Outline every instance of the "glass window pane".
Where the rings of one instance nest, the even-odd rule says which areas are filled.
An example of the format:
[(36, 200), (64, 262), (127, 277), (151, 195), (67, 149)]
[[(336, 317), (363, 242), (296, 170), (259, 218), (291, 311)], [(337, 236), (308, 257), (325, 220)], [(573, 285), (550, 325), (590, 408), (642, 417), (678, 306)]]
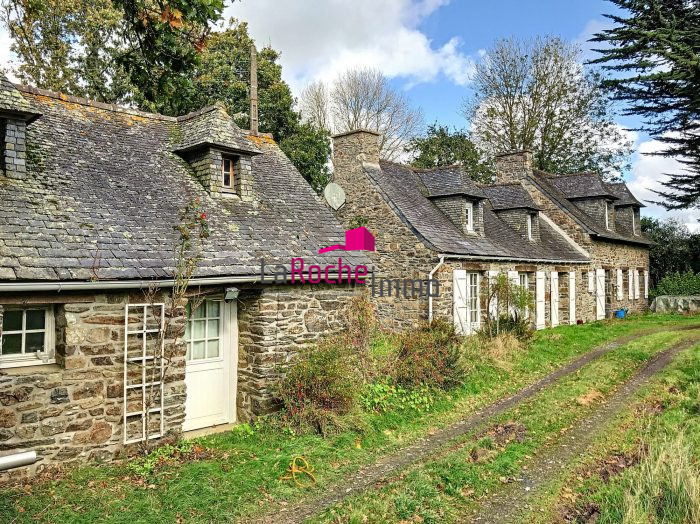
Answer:
[(25, 339), (25, 353), (33, 353), (44, 350), (44, 332), (40, 333), (27, 333)]
[(224, 158), (223, 161), (223, 171), (226, 173), (230, 173), (231, 167), (231, 163), (230, 159)]
[(205, 316), (205, 304), (203, 301), (197, 308), (194, 313), (193, 318), (204, 318)]
[(205, 337), (205, 320), (197, 320), (193, 322), (193, 339), (201, 339)]
[(22, 336), (20, 334), (6, 335), (6, 334), (2, 336), (2, 355), (18, 354), (21, 353)]
[(45, 310), (26, 310), (26, 330), (45, 329)]
[(218, 338), (219, 336), (219, 320), (209, 320), (208, 331), (207, 335), (209, 339), (214, 338)]
[(229, 173), (224, 173), (223, 181), (223, 185), (226, 187), (230, 187), (231, 185), (231, 178)]
[(219, 342), (218, 340), (214, 340), (212, 341), (208, 341), (207, 346), (207, 358), (214, 358), (219, 356)]
[(207, 316), (210, 318), (215, 318), (219, 317), (220, 309), (220, 302), (218, 301), (207, 301), (207, 308), (208, 306)]
[(205, 344), (204, 340), (199, 342), (194, 342), (192, 346), (192, 351), (191, 356), (193, 360), (203, 359), (205, 356)]
[(22, 310), (5, 310), (3, 317), (3, 331), (22, 330)]

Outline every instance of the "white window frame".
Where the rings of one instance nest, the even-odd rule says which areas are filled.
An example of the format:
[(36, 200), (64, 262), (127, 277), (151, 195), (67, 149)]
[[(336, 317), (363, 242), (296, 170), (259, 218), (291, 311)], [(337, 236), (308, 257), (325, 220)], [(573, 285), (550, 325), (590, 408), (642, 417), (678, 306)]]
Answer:
[(480, 273), (457, 269), (453, 271), (453, 309), (454, 323), (457, 333), (463, 335), (470, 335), (478, 331), (481, 325), (480, 292), (481, 280)]
[[(19, 310), (23, 311), (22, 320), (22, 329), (4, 331), (2, 335), (15, 334), (22, 334), (22, 343), (23, 349), (25, 336), (28, 333), (44, 332), (44, 351), (40, 352), (5, 355), (0, 354), (0, 368), (9, 368), (50, 364), (55, 363), (55, 320), (52, 306), (41, 305), (23, 306), (5, 306), (4, 311), (5, 315), (9, 311), (15, 311)], [(30, 330), (26, 330), (26, 310), (42, 310), (45, 312), (44, 319), (44, 329)]]
[(527, 236), (528, 240), (533, 240), (532, 227), (533, 218), (532, 214), (528, 213), (527, 216)]
[(636, 214), (634, 208), (632, 208), (632, 231), (633, 235), (636, 235)]
[(474, 206), (473, 202), (466, 202), (465, 214), (465, 218), (467, 231), (474, 231)]
[(605, 200), (605, 226), (607, 230), (610, 230), (609, 209), (609, 202)]
[[(529, 291), (529, 276), (527, 272), (518, 272), (518, 285)], [(530, 311), (528, 306), (525, 306), (524, 317), (526, 320), (530, 318)]]
[[(225, 303), (222, 297), (209, 297), (201, 301), (198, 307), (205, 307), (205, 313), (203, 317), (199, 318), (194, 317), (194, 310), (189, 311), (185, 333), (183, 336), (186, 344), (186, 362), (197, 362), (218, 361), (223, 360), (223, 352), (224, 334), (223, 332)], [(192, 358), (194, 342), (204, 342), (204, 358)], [(194, 339), (194, 325), (196, 321), (204, 322), (204, 338)], [(209, 331), (209, 320), (217, 320), (219, 323), (219, 329), (218, 336), (214, 337), (210, 336)], [(208, 356), (208, 343), (215, 340), (218, 342), (218, 355), (211, 357)], [(218, 302), (219, 312), (219, 317), (209, 317), (209, 303)]]

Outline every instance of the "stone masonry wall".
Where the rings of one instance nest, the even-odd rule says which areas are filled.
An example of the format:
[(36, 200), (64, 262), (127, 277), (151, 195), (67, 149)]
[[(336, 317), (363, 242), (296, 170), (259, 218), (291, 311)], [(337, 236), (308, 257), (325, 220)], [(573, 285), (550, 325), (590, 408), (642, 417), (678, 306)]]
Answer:
[(26, 123), (21, 120), (7, 119), (2, 127), (3, 149), (2, 168), (7, 178), (24, 179), (26, 175)]
[[(409, 227), (401, 221), (363, 170), (361, 162), (379, 163), (379, 149), (378, 136), (372, 132), (359, 131), (334, 137), (334, 181), (341, 185), (346, 193), (347, 201), (335, 214), (344, 226), (349, 229), (359, 217), (367, 221), (366, 226), (375, 237), (375, 251), (369, 254), (375, 270), (375, 282), (382, 278), (401, 279), (427, 279), (430, 272), (438, 263), (438, 257), (420, 241)], [(373, 300), (377, 307), (377, 313), (383, 325), (390, 329), (402, 329), (414, 326), (427, 319), (427, 298), (404, 298), (374, 296)]]
[(243, 201), (253, 200), (252, 167), (250, 155), (243, 155), (235, 156), (235, 162), (233, 188), (223, 188), (222, 159), (223, 152), (213, 148), (207, 148), (191, 154), (187, 159), (200, 183), (212, 194), (226, 194), (239, 197)]
[[(56, 364), (0, 369), (0, 455), (35, 449), (40, 459), (35, 465), (0, 474), (0, 481), (41, 469), (51, 462), (68, 462), (98, 459), (109, 460), (121, 451), (123, 439), (123, 393), (124, 306), (128, 302), (144, 302), (143, 294), (129, 296), (123, 293), (104, 295), (61, 295), (62, 303), (53, 305), (56, 325)], [(165, 381), (164, 414), (166, 431), (179, 432), (184, 416), (184, 345), (178, 342), (174, 347), (176, 354)], [(57, 300), (55, 293), (52, 297), (22, 297), (21, 303), (45, 304)], [(179, 323), (185, 321), (183, 317), (174, 319), (171, 328), (176, 330)], [(18, 302), (2, 298), (5, 305)], [(172, 339), (166, 339), (166, 344), (173, 344)]]
[(239, 348), (237, 409), (239, 420), (249, 420), (255, 416), (271, 412), (277, 408), (274, 398), (274, 386), (282, 376), (286, 367), (295, 357), (300, 349), (326, 336), (345, 330), (347, 309), (351, 298), (361, 290), (345, 286), (281, 286), (271, 285), (263, 288), (244, 289), (241, 293), (238, 306)]

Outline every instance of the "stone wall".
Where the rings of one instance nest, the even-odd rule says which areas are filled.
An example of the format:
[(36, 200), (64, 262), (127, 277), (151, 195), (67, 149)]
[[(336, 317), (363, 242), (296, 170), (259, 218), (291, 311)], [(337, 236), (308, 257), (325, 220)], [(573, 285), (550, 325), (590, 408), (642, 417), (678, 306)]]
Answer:
[[(438, 256), (425, 246), (397, 215), (367, 176), (362, 166), (362, 162), (379, 163), (379, 145), (377, 133), (358, 131), (334, 137), (334, 181), (343, 186), (347, 199), (346, 204), (335, 213), (345, 228), (353, 227), (358, 218), (366, 221), (366, 226), (375, 237), (375, 252), (369, 253), (375, 272), (375, 282), (382, 278), (398, 279), (427, 279), (430, 272), (438, 263)], [(390, 329), (403, 329), (414, 326), (427, 319), (427, 298), (402, 298), (373, 296), (382, 325)]]
[[(648, 310), (649, 300), (644, 296), (648, 294), (648, 290), (645, 291), (645, 281), (644, 274), (649, 268), (649, 252), (646, 247), (612, 242), (592, 241), (592, 266), (605, 268), (611, 271), (612, 297), (612, 310), (627, 308), (630, 313), (640, 313)], [(639, 274), (639, 298), (629, 298), (629, 285), (625, 275), (629, 276), (629, 270), (637, 270)], [(618, 299), (616, 274), (618, 269), (623, 269), (623, 282), (622, 299)]]
[(655, 298), (651, 305), (651, 310), (658, 313), (671, 313), (692, 314), (696, 314), (700, 313), (700, 296), (673, 296), (664, 295)]
[(5, 176), (16, 179), (24, 179), (26, 175), (26, 124), (24, 120), (4, 119), (0, 128), (3, 143), (2, 166)]
[(252, 167), (250, 155), (234, 155), (230, 157), (235, 161), (233, 187), (229, 188), (223, 186), (222, 161), (222, 152), (214, 148), (205, 148), (189, 154), (187, 160), (201, 184), (213, 195), (225, 194), (233, 197), (237, 197), (244, 201), (249, 201), (253, 199)]
[(249, 420), (255, 416), (271, 412), (277, 408), (274, 398), (274, 386), (283, 374), (286, 367), (303, 347), (324, 337), (342, 331), (346, 326), (347, 308), (351, 299), (359, 290), (345, 286), (283, 286), (272, 285), (262, 288), (244, 289), (239, 297), (238, 311), (239, 347), (237, 410), (239, 420)]

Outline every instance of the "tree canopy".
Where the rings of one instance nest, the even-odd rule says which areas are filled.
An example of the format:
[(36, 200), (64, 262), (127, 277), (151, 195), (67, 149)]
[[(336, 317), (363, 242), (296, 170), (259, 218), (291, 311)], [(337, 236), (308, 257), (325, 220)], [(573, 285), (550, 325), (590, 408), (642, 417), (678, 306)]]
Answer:
[(580, 62), (579, 48), (553, 36), (526, 41), (507, 39), (497, 41), (476, 66), (473, 97), (465, 101), (463, 112), (470, 121), (473, 138), (478, 147), (491, 156), (510, 151), (527, 149), (533, 151), (535, 167), (560, 174), (588, 170), (597, 170), (613, 178), (626, 166), (631, 145), (613, 119), (613, 113), (605, 92), (599, 88), (600, 78), (594, 71), (586, 71)]
[(593, 41), (608, 44), (605, 48), (597, 50), (602, 55), (594, 61), (616, 74), (604, 82), (616, 99), (626, 103), (626, 113), (644, 118), (644, 129), (668, 146), (662, 155), (678, 157), (687, 167), (686, 172), (670, 173), (670, 178), (663, 183), (666, 189), (657, 193), (665, 199), (664, 205), (670, 209), (700, 207), (700, 2), (696, 0), (609, 0), (626, 12), (626, 16), (606, 15), (616, 26), (595, 34)]
[(650, 249), (650, 278), (654, 287), (666, 275), (673, 273), (683, 273), (690, 271), (696, 273), (700, 272), (700, 233), (691, 233), (687, 226), (674, 219), (661, 220), (642, 216), (641, 223), (642, 230), (654, 243)]
[(456, 129), (452, 131), (447, 127), (435, 123), (428, 126), (425, 136), (412, 138), (405, 150), (415, 156), (411, 163), (414, 167), (429, 168), (452, 165), (461, 165), (474, 180), (481, 182), (491, 182), (493, 173), (490, 167), (482, 157), (466, 131)]

